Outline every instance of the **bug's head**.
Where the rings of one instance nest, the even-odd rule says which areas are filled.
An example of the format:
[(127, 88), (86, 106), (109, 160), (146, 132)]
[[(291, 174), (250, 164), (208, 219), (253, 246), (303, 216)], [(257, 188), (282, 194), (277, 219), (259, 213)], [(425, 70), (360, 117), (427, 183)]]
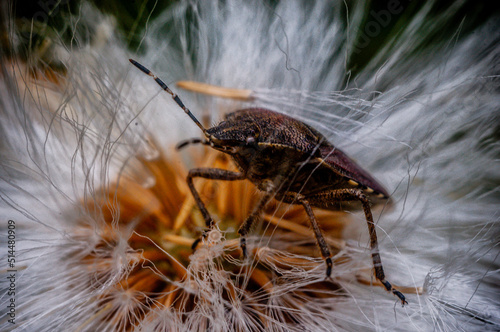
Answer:
[(224, 120), (216, 126), (210, 128), (205, 131), (205, 134), (210, 144), (214, 149), (229, 153), (235, 153), (242, 148), (253, 148), (258, 144), (260, 133), (259, 128), (253, 121), (238, 121)]

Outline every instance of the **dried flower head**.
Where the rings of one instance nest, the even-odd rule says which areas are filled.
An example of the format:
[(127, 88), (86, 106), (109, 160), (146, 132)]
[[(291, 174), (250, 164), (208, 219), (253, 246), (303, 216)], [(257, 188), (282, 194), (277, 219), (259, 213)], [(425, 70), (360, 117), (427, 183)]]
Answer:
[[(374, 209), (384, 266), (410, 303), (403, 307), (373, 279), (365, 221), (361, 212), (314, 210), (335, 257), (331, 280), (325, 280), (325, 267), (303, 208), (274, 201), (267, 206), (261, 222), (248, 238), (249, 258), (242, 258), (236, 231), (261, 195), (249, 181), (224, 182), (199, 179), (195, 183), (217, 225), (204, 237), (195, 252), (190, 248), (206, 225), (184, 181), (191, 167), (235, 168), (227, 157), (200, 146), (176, 152), (173, 146), (181, 140), (199, 136), (199, 130), (158, 87), (128, 64), (129, 53), (114, 32), (113, 21), (83, 1), (79, 15), (68, 16), (71, 41), (64, 40), (68, 32), (40, 34), (44, 26), (9, 26), (2, 49), (0, 87), (0, 213), (3, 217), (1, 246), (6, 250), (14, 224), (14, 263), (2, 260), (1, 329), (17, 331), (317, 331), (411, 330), (468, 331), (498, 330), (500, 323), (498, 288), (498, 167), (498, 75), (496, 71), (498, 33), (489, 20), (479, 25), (473, 34), (426, 45), (460, 8), (458, 4), (437, 15), (430, 5), (424, 5), (359, 68), (351, 72), (345, 64), (366, 50), (378, 23), (399, 19), (398, 6), (376, 11), (371, 24), (363, 25), (363, 2), (353, 4), (348, 14), (342, 1), (288, 1), (260, 4), (237, 1), (193, 1), (177, 4), (149, 23), (143, 41), (145, 61), (169, 83), (176, 80), (191, 80), (244, 90), (253, 97), (230, 100), (178, 91), (187, 105), (206, 123), (215, 122), (226, 112), (251, 105), (277, 109), (310, 124), (372, 171), (391, 191), (393, 206)], [(26, 36), (26, 31), (36, 32), (36, 38)], [(25, 41), (34, 41), (24, 53)]]

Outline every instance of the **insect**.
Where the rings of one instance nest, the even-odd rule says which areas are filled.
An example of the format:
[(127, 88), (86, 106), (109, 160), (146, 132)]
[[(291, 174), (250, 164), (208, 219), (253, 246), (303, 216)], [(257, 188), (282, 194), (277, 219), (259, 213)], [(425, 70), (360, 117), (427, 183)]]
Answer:
[[(266, 204), (273, 198), (292, 204), (301, 204), (308, 216), (323, 258), (326, 264), (326, 276), (330, 277), (332, 270), (332, 255), (313, 212), (312, 207), (331, 209), (337, 209), (339, 202), (357, 201), (361, 203), (369, 229), (371, 254), (376, 278), (390, 291), (400, 299), (403, 305), (407, 303), (405, 296), (386, 280), (378, 248), (377, 235), (370, 207), (369, 197), (377, 199), (388, 199), (388, 193), (377, 181), (341, 151), (335, 147), (313, 128), (291, 117), (264, 108), (252, 108), (239, 110), (226, 115), (224, 120), (214, 127), (206, 129), (168, 86), (148, 69), (131, 58), (130, 62), (143, 72), (153, 78), (175, 101), (203, 132), (205, 139), (196, 139), (182, 143), (178, 148), (190, 143), (201, 143), (231, 156), (238, 168), (239, 172), (213, 168), (196, 168), (189, 171), (187, 178), (187, 183), (206, 223), (208, 230), (214, 228), (214, 222), (193, 184), (193, 179), (199, 177), (208, 179), (232, 181), (248, 179), (264, 194), (251, 213), (239, 228), (240, 244), (244, 258), (247, 253), (246, 237), (252, 226), (259, 218)], [(194, 250), (200, 240), (193, 244)]]

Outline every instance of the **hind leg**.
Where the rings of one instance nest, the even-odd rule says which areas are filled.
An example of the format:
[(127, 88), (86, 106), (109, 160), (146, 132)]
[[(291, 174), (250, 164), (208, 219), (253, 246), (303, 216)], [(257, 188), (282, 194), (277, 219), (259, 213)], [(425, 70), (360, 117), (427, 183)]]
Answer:
[(385, 275), (382, 264), (380, 255), (378, 249), (378, 241), (376, 232), (376, 228), (371, 211), (369, 201), (365, 194), (360, 189), (338, 189), (320, 193), (307, 197), (307, 200), (314, 206), (320, 206), (327, 207), (329, 202), (350, 201), (355, 200), (359, 200), (362, 204), (369, 231), (370, 239), (370, 247), (375, 274), (375, 276), (384, 286), (389, 291), (390, 291), (400, 299), (403, 305), (407, 304), (405, 297), (401, 292), (392, 287), (392, 285), (385, 279)]

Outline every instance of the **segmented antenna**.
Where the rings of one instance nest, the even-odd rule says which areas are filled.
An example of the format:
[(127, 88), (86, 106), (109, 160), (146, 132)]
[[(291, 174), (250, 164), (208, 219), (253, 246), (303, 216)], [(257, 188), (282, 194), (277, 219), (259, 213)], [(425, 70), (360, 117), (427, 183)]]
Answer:
[(139, 69), (146, 74), (152, 77), (161, 88), (171, 95), (173, 99), (196, 124), (206, 135), (206, 130), (193, 114), (183, 103), (177, 94), (173, 93), (171, 89), (159, 78), (155, 75), (147, 68), (133, 59), (129, 59), (130, 62)]

